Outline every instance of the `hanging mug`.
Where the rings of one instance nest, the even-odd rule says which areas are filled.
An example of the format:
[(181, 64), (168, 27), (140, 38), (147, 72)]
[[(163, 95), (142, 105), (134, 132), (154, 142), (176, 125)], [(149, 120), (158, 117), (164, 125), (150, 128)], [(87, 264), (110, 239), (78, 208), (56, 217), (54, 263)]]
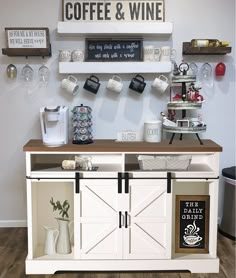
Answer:
[(73, 95), (77, 94), (78, 90), (79, 87), (77, 78), (72, 75), (69, 75), (68, 78), (63, 79), (61, 82), (61, 87), (67, 92), (72, 95)]
[(131, 82), (129, 86), (129, 88), (141, 94), (143, 92), (146, 85), (145, 79), (140, 75), (138, 73), (131, 81)]
[(169, 84), (168, 83), (168, 78), (163, 75), (159, 75), (161, 76), (155, 78), (153, 82), (152, 87), (159, 92), (164, 93), (166, 90)]
[(94, 76), (96, 75), (92, 75), (88, 78), (87, 78), (83, 87), (84, 89), (93, 93), (96, 94), (100, 86), (99, 80), (98, 77)]
[(114, 92), (119, 93), (122, 91), (123, 85), (121, 78), (117, 75), (115, 75), (110, 79), (109, 80), (107, 84), (107, 89)]

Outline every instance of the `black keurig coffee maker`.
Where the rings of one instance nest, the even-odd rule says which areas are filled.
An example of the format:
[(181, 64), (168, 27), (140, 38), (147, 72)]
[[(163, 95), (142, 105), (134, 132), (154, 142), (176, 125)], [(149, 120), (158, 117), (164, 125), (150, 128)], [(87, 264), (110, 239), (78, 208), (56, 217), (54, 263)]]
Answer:
[(92, 113), (91, 115), (92, 109), (88, 106), (83, 106), (83, 104), (79, 105), (81, 106), (75, 106), (72, 110), (73, 115), (72, 116), (73, 133), (72, 138), (72, 143), (75, 144), (88, 144), (93, 143), (92, 128)]

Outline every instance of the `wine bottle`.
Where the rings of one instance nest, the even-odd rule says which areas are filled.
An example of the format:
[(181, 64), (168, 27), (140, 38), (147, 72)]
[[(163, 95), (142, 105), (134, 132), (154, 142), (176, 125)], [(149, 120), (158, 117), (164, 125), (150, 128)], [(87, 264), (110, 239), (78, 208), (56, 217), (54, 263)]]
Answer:
[(192, 39), (191, 42), (191, 46), (194, 47), (211, 47), (228, 46), (229, 44), (229, 43), (225, 41), (220, 41), (216, 39)]
[(209, 47), (216, 47), (223, 46), (224, 47), (229, 45), (230, 44), (226, 41), (213, 40), (209, 40)]

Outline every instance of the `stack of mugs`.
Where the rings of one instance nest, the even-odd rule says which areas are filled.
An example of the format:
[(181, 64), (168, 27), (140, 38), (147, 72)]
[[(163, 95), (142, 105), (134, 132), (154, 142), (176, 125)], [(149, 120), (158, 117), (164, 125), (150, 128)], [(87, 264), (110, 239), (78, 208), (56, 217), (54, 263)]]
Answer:
[(73, 128), (72, 143), (75, 144), (89, 144), (93, 142), (92, 129), (92, 113), (91, 115), (92, 109), (88, 106), (83, 106), (83, 104), (80, 105), (82, 106), (75, 106), (72, 111), (73, 115), (72, 116), (72, 122)]

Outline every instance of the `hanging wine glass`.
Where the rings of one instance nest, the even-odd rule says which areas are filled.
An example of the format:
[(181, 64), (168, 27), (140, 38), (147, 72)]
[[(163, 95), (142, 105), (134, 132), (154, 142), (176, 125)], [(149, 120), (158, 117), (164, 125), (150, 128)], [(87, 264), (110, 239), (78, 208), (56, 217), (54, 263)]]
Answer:
[(208, 63), (204, 63), (201, 68), (201, 76), (202, 80), (209, 81), (210, 77), (211, 79), (212, 72), (212, 68), (210, 64)]
[(198, 72), (198, 66), (193, 62), (191, 62), (189, 66), (189, 75), (192, 75), (197, 76)]
[(204, 63), (201, 68), (200, 71), (200, 76), (202, 83), (209, 87), (212, 87), (213, 85), (212, 72), (212, 68), (210, 64), (208, 63)]
[(25, 82), (29, 82), (33, 80), (33, 76), (34, 72), (32, 68), (27, 64), (22, 68), (21, 72), (21, 76), (22, 74), (23, 79)]
[(10, 79), (15, 79), (17, 76), (17, 69), (15, 65), (11, 64), (7, 66), (7, 77)]
[(44, 64), (39, 68), (38, 73), (39, 77), (39, 81), (41, 84), (45, 84), (45, 85), (49, 82), (50, 72), (49, 68)]

